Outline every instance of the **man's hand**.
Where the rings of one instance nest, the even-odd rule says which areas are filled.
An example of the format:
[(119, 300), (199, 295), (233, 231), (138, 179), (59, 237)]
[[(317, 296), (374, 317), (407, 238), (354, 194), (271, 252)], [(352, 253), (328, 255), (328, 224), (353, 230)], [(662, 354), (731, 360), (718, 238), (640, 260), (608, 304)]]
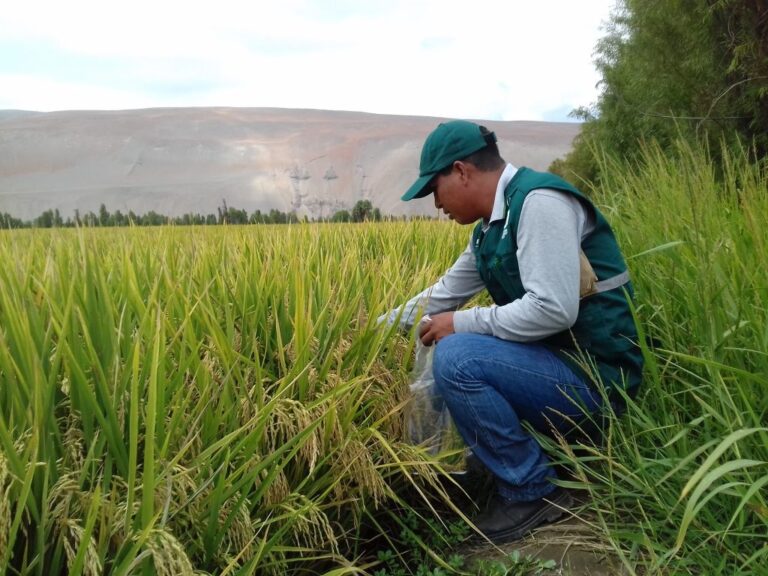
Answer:
[(441, 338), (454, 333), (453, 316), (453, 311), (430, 316), (430, 320), (423, 323), (419, 331), (419, 335), (422, 343), (426, 346), (430, 346), (434, 343), (438, 342)]

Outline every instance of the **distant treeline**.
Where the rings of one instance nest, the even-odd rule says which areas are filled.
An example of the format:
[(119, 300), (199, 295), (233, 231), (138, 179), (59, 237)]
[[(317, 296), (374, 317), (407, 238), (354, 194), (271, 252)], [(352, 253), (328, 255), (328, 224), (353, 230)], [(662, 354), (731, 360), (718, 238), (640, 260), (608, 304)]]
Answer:
[(373, 206), (369, 200), (359, 200), (351, 210), (340, 210), (327, 218), (313, 219), (297, 216), (296, 212), (284, 212), (274, 209), (264, 212), (257, 210), (249, 214), (246, 210), (228, 206), (225, 200), (217, 209), (217, 213), (202, 214), (196, 213), (189, 213), (179, 216), (168, 216), (152, 211), (141, 214), (137, 214), (132, 211), (125, 213), (119, 210), (111, 212), (102, 203), (97, 214), (92, 211), (82, 214), (76, 209), (73, 216), (63, 218), (58, 209), (44, 211), (41, 215), (31, 220), (25, 221), (6, 213), (0, 213), (0, 229), (19, 228), (32, 228), (89, 227), (152, 226), (172, 224), (177, 225), (268, 224), (282, 224), (297, 223), (305, 221), (348, 222), (379, 221), (383, 218), (380, 209)]

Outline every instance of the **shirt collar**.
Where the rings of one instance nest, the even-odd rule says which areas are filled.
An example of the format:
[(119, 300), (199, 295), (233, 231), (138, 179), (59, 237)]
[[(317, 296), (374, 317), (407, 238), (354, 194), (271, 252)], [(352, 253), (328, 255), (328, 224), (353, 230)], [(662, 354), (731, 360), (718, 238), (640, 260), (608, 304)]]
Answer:
[(505, 198), (505, 189), (517, 172), (517, 168), (508, 163), (502, 173), (498, 182), (492, 212), (488, 224), (504, 218), (506, 209)]

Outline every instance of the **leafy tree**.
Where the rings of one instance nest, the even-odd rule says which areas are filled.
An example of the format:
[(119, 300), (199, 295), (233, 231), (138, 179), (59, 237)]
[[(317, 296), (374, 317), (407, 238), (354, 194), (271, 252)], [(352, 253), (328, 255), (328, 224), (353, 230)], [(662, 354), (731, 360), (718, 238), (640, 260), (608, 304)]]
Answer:
[(4, 213), (0, 213), (0, 228), (4, 229), (15, 228), (20, 228), (24, 226), (24, 224), (21, 219), (16, 218), (7, 213), (2, 212)]
[(282, 224), (287, 222), (287, 218), (286, 214), (280, 211), (275, 209), (271, 209), (269, 213), (267, 221), (270, 223)]
[(141, 225), (148, 226), (157, 226), (165, 224), (168, 221), (167, 217), (163, 215), (151, 210), (144, 215), (141, 219)]
[(372, 220), (381, 220), (381, 214), (378, 208), (374, 208), (372, 204), (369, 200), (359, 200), (353, 207), (351, 214), (352, 221), (357, 222)]
[(353, 207), (351, 214), (352, 220), (355, 222), (360, 222), (364, 221), (368, 219), (373, 209), (372, 203), (368, 200), (359, 200)]
[(677, 138), (702, 140), (714, 151), (719, 150), (721, 141), (754, 143), (759, 155), (768, 155), (768, 56), (768, 13), (763, 2), (748, 0), (619, 0), (611, 16), (606, 35), (598, 44), (596, 63), (602, 77), (600, 97), (594, 107), (577, 109), (572, 114), (586, 122), (570, 154), (550, 168), (568, 177), (590, 180), (599, 179), (593, 153), (598, 149), (622, 158), (634, 158), (638, 153), (641, 142), (654, 140), (667, 150)]
[(98, 219), (96, 215), (90, 210), (83, 218), (83, 225), (90, 227), (94, 227), (98, 225)]
[(241, 209), (237, 209), (229, 207), (227, 211), (224, 219), (227, 224), (248, 224), (248, 215), (246, 211)]
[(352, 221), (352, 217), (349, 211), (343, 209), (334, 213), (330, 220), (333, 222), (348, 222)]
[(34, 225), (39, 228), (49, 228), (53, 227), (53, 210), (46, 210), (39, 216), (34, 220)]
[(726, 72), (726, 86), (721, 98), (726, 98), (733, 107), (736, 117), (734, 121), (738, 130), (743, 136), (754, 139), (757, 152), (762, 156), (768, 155), (768, 80), (768, 7), (764, 1), (750, 0), (710, 0), (713, 12), (714, 30), (728, 58), (728, 66)]
[(225, 220), (228, 210), (226, 199), (222, 199), (222, 206), (218, 207), (217, 206), (218, 221), (219, 225), (225, 223)]
[(253, 224), (263, 223), (264, 221), (264, 216), (261, 211), (261, 210), (258, 209), (252, 213), (250, 217), (249, 222)]
[(109, 225), (110, 217), (110, 213), (106, 208), (105, 204), (101, 203), (99, 210), (99, 215), (98, 220), (99, 226), (105, 226)]

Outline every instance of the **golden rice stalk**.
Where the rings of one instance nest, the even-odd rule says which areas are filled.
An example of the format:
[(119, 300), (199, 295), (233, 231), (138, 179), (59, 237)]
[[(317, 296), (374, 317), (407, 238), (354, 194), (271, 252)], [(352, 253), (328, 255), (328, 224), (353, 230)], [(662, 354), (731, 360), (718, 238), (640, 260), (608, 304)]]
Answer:
[[(166, 481), (159, 489), (158, 498), (169, 505), (172, 518), (170, 525), (177, 537), (188, 544), (194, 541), (202, 548), (202, 533), (200, 519), (206, 517), (208, 513), (205, 507), (213, 490), (212, 485), (201, 489), (192, 470), (176, 465)], [(218, 512), (219, 525), (228, 527), (218, 551), (218, 556), (229, 562), (231, 558), (239, 555), (246, 562), (252, 556), (252, 543), (255, 539), (255, 529), (249, 515), (250, 504), (247, 499), (239, 503), (238, 509), (234, 512), (235, 499), (231, 499), (224, 502)]]
[(404, 434), (404, 421), (402, 407), (409, 398), (408, 388), (403, 382), (398, 380), (378, 359), (372, 365), (369, 373), (373, 378), (369, 394), (376, 397), (374, 419), (381, 421), (381, 429), (391, 438), (401, 438)]
[(79, 424), (80, 424), (79, 414), (70, 408), (68, 415), (63, 441), (65, 449), (65, 466), (73, 470), (81, 470), (84, 465), (85, 457), (83, 434)]
[(291, 525), (291, 534), (295, 544), (302, 547), (327, 550), (335, 554), (339, 554), (337, 539), (328, 517), (320, 508), (316, 502), (299, 493), (292, 493), (286, 500), (281, 503), (280, 508), (286, 513), (284, 517)]
[[(284, 501), (290, 493), (290, 487), (287, 479), (282, 469), (280, 469), (271, 481), (269, 486), (265, 492), (263, 498), (264, 505), (270, 507), (274, 506)], [(261, 475), (265, 479), (268, 474), (268, 470), (264, 469)]]
[[(67, 561), (67, 566), (71, 569), (76, 557), (84, 536), (84, 528), (75, 520), (67, 519), (62, 522), (62, 539)], [(82, 572), (84, 575), (93, 576), (100, 576), (103, 571), (101, 561), (98, 555), (95, 538), (90, 537), (86, 549)]]
[(247, 499), (240, 503), (233, 519), (230, 518), (235, 500), (231, 499), (224, 503), (219, 513), (219, 522), (223, 526), (230, 521), (230, 525), (222, 541), (219, 553), (220, 557), (225, 558), (228, 564), (233, 557), (239, 557), (241, 562), (247, 562), (252, 556), (254, 552), (253, 542), (255, 541), (256, 531), (255, 523), (251, 519), (249, 513), (251, 506)]
[[(313, 423), (313, 415), (301, 402), (288, 398), (281, 398), (274, 404), (266, 430), (266, 437), (269, 451), (275, 451), (296, 436), (308, 428)], [(316, 430), (302, 443), (299, 453), (308, 467), (307, 474), (312, 475), (319, 453), (320, 441)]]
[(321, 381), (317, 382), (317, 391), (318, 397), (332, 392), (339, 387), (340, 387), (343, 381), (338, 374), (334, 373), (329, 373), (325, 379)]
[(147, 547), (151, 555), (157, 576), (190, 576), (194, 575), (194, 569), (183, 547), (177, 539), (168, 531), (164, 529), (154, 529), (151, 533), (147, 541)]
[(212, 354), (209, 348), (204, 353), (202, 360), (202, 364), (209, 373), (212, 379), (216, 384), (220, 385), (223, 383), (225, 375), (225, 371), (221, 364), (219, 358)]
[(5, 551), (7, 548), (10, 536), (11, 522), (11, 513), (10, 498), (8, 488), (10, 487), (9, 476), (6, 457), (0, 451), (0, 550)]
[(233, 339), (232, 346), (232, 351), (239, 354), (242, 350), (242, 335), (241, 331), (236, 329)]
[(51, 516), (54, 521), (61, 526), (65, 526), (71, 520), (84, 517), (84, 511), (88, 505), (84, 502), (85, 497), (77, 481), (78, 476), (78, 472), (71, 471), (62, 475), (52, 487), (48, 496), (48, 508), (51, 512)]
[(372, 498), (376, 508), (382, 500), (387, 497), (387, 484), (378, 470), (374, 462), (371, 449), (358, 439), (350, 438), (343, 445), (339, 451), (335, 454), (331, 470), (332, 476), (341, 480), (334, 485), (334, 494), (337, 501), (342, 502), (348, 497), (352, 488), (364, 492), (368, 498)]
[(337, 361), (339, 365), (343, 364), (343, 360), (346, 355), (350, 350), (352, 346), (352, 341), (347, 337), (339, 337), (336, 347), (333, 352), (334, 357)]
[(264, 381), (257, 382), (255, 371), (249, 370), (245, 372), (244, 385), (244, 392), (241, 396), (239, 402), (239, 421), (244, 424), (254, 421), (257, 416), (264, 401)]
[(119, 475), (112, 476), (112, 485), (111, 496), (102, 500), (102, 511), (106, 519), (105, 522), (109, 535), (113, 542), (119, 545), (130, 537), (125, 532), (126, 527), (130, 525), (131, 520), (139, 513), (141, 500), (140, 496), (131, 503), (131, 512), (128, 511), (128, 501), (127, 497), (128, 487), (128, 483)]
[[(170, 516), (170, 520), (167, 525), (177, 538), (185, 542), (188, 549), (203, 549), (203, 541), (200, 526), (200, 519), (203, 515), (201, 508), (202, 504), (209, 493), (210, 489), (201, 489), (193, 476), (192, 471), (176, 463), (167, 475), (164, 481), (156, 486), (156, 505), (165, 511), (164, 515)], [(162, 467), (166, 468), (169, 463), (163, 462)]]

